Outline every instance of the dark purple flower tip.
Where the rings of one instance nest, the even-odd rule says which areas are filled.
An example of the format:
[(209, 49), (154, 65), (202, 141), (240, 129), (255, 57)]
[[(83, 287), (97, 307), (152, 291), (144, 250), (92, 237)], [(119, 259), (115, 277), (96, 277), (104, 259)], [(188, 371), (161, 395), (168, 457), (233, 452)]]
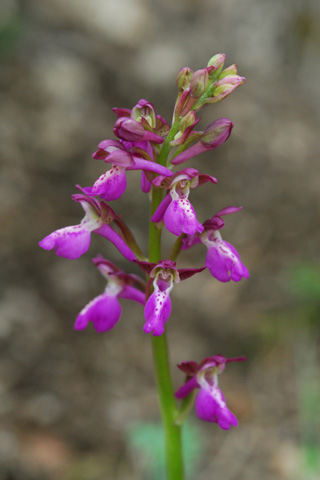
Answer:
[(177, 365), (178, 368), (188, 376), (192, 376), (196, 375), (200, 368), (200, 366), (197, 362), (193, 361), (189, 361), (185, 362), (181, 362), (183, 363)]
[(75, 322), (74, 329), (77, 330), (82, 330), (86, 328), (89, 322), (92, 322), (95, 329), (98, 333), (102, 333), (111, 329), (112, 329), (119, 319), (121, 314), (121, 307), (116, 296), (106, 292), (90, 301), (79, 314)]

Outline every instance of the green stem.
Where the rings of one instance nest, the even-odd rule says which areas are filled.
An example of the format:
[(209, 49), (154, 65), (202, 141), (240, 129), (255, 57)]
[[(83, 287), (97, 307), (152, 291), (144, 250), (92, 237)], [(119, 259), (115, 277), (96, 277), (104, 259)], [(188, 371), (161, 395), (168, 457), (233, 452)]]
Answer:
[[(177, 413), (169, 362), (169, 355), (166, 334), (164, 333), (160, 336), (152, 336), (152, 346), (155, 374), (163, 426), (164, 430), (167, 473), (167, 480), (184, 480), (184, 470), (182, 454), (181, 431), (181, 427), (175, 424)], [(161, 228), (158, 228), (156, 224), (150, 221), (149, 232), (149, 261), (153, 263), (158, 263), (161, 259)], [(169, 143), (174, 136), (178, 127), (179, 126), (174, 124), (163, 146), (158, 158), (158, 163), (166, 164), (167, 159), (170, 148)], [(154, 187), (152, 188), (151, 217), (162, 200), (163, 193), (161, 189)]]
[(167, 469), (167, 480), (184, 480), (184, 471), (182, 454), (181, 433), (181, 427), (175, 424), (176, 416), (176, 408), (173, 388), (170, 371), (167, 342), (165, 333), (158, 337), (152, 337), (152, 345), (156, 379), (165, 438), (165, 445)]

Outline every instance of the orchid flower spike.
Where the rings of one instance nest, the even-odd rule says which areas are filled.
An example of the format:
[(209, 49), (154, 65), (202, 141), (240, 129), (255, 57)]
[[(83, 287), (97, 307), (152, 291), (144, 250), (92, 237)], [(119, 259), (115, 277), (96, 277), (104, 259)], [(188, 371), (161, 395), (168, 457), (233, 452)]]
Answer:
[(237, 427), (238, 421), (234, 414), (228, 408), (223, 394), (221, 390), (218, 386), (218, 374), (222, 373), (225, 368), (226, 363), (238, 361), (244, 361), (246, 357), (240, 357), (228, 359), (221, 355), (211, 356), (206, 358), (199, 364), (193, 361), (181, 363), (178, 368), (187, 375), (186, 382), (175, 394), (176, 398), (181, 399), (185, 398), (195, 389), (199, 388), (195, 403), (196, 414), (200, 419), (204, 421), (217, 423), (223, 430), (229, 430), (231, 426)]
[(106, 238), (115, 245), (122, 255), (130, 261), (134, 260), (136, 256), (125, 242), (109, 225), (112, 221), (116, 219), (116, 214), (106, 203), (82, 194), (74, 194), (71, 198), (81, 204), (85, 212), (84, 217), (79, 225), (69, 226), (60, 229), (51, 233), (39, 242), (40, 247), (46, 250), (50, 250), (54, 248), (57, 255), (69, 259), (77, 259), (89, 250), (91, 239), (91, 231)]
[(197, 243), (202, 243), (207, 247), (206, 266), (213, 277), (222, 282), (228, 282), (231, 280), (237, 282), (244, 278), (249, 278), (249, 271), (241, 261), (238, 251), (229, 243), (223, 240), (219, 231), (224, 225), (224, 220), (220, 217), (239, 211), (243, 207), (226, 207), (218, 212), (210, 219), (203, 223), (204, 230), (201, 234), (190, 236), (183, 239), (183, 249), (187, 249)]
[(195, 211), (192, 205), (188, 199), (191, 188), (195, 188), (207, 182), (217, 183), (216, 179), (209, 175), (199, 174), (197, 170), (192, 168), (188, 168), (178, 172), (170, 179), (159, 175), (152, 183), (158, 187), (167, 188), (169, 193), (163, 200), (150, 220), (157, 223), (163, 220), (168, 231), (175, 235), (179, 236), (183, 233), (192, 235), (197, 232), (201, 233), (204, 228), (197, 220)]
[(148, 299), (144, 309), (145, 323), (143, 330), (147, 333), (151, 333), (155, 336), (159, 336), (163, 334), (164, 330), (164, 326), (170, 316), (171, 310), (171, 301), (169, 295), (173, 287), (173, 283), (178, 283), (182, 280), (186, 279), (197, 273), (203, 271), (205, 267), (194, 269), (176, 269), (176, 263), (169, 260), (162, 261), (157, 264), (135, 260), (136, 262), (144, 272), (148, 274), (153, 281), (153, 292)]
[(125, 298), (139, 303), (144, 305), (145, 301), (145, 293), (133, 286), (136, 283), (142, 284), (143, 282), (138, 276), (126, 274), (111, 262), (99, 256), (92, 260), (102, 274), (108, 281), (105, 292), (91, 300), (80, 312), (76, 319), (74, 327), (75, 330), (82, 330), (86, 328), (89, 322), (92, 322), (95, 329), (99, 334), (112, 329), (119, 319), (121, 315), (121, 307), (118, 298)]

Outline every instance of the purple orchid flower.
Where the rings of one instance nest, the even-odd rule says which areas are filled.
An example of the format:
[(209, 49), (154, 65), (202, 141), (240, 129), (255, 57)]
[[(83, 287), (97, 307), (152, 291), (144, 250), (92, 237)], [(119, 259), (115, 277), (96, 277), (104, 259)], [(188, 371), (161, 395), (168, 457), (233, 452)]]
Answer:
[(186, 383), (175, 393), (176, 398), (181, 399), (185, 398), (195, 389), (199, 388), (195, 403), (196, 414), (200, 419), (204, 421), (217, 423), (223, 430), (229, 430), (231, 426), (237, 427), (238, 421), (234, 414), (228, 408), (223, 394), (221, 390), (218, 386), (218, 374), (222, 373), (227, 363), (246, 360), (246, 357), (240, 357), (228, 359), (220, 355), (205, 358), (199, 365), (195, 362), (183, 362), (177, 367), (187, 375)]
[(92, 187), (86, 187), (82, 190), (89, 196), (99, 196), (107, 201), (112, 201), (121, 197), (127, 187), (126, 174), (126, 170), (137, 170), (148, 171), (167, 176), (172, 176), (173, 174), (169, 169), (152, 161), (152, 159), (146, 151), (139, 147), (127, 148), (125, 142), (121, 142), (116, 140), (105, 140), (100, 142), (98, 151), (93, 154), (93, 159), (101, 159), (108, 163), (112, 163), (112, 168), (98, 178)]
[(230, 135), (234, 124), (229, 119), (225, 118), (220, 118), (209, 125), (203, 133), (199, 141), (184, 151), (174, 157), (170, 162), (174, 165), (178, 165), (201, 153), (212, 150), (217, 148), (221, 145), (226, 142)]
[(77, 316), (74, 327), (75, 330), (84, 330), (91, 321), (98, 334), (112, 329), (119, 319), (121, 315), (121, 307), (118, 298), (125, 298), (139, 303), (145, 305), (145, 293), (133, 286), (136, 282), (140, 284), (143, 282), (138, 276), (126, 274), (117, 267), (111, 262), (100, 256), (92, 260), (102, 274), (108, 281), (105, 291), (100, 295), (96, 297), (85, 306)]
[(55, 253), (59, 256), (70, 259), (77, 259), (89, 250), (91, 239), (91, 231), (106, 238), (115, 245), (125, 258), (132, 262), (136, 258), (135, 255), (122, 238), (108, 225), (117, 218), (113, 210), (104, 202), (100, 202), (96, 199), (88, 197), (82, 194), (74, 194), (71, 198), (81, 204), (85, 212), (85, 216), (79, 225), (69, 226), (60, 229), (51, 233), (39, 242), (40, 247), (47, 250), (55, 249)]
[(174, 175), (173, 179), (167, 179), (162, 176), (158, 176), (153, 182), (153, 184), (169, 190), (168, 194), (161, 203), (150, 220), (157, 223), (163, 220), (168, 231), (175, 235), (179, 236), (183, 233), (190, 235), (203, 232), (204, 227), (197, 220), (195, 211), (188, 198), (191, 188), (195, 188), (207, 182), (218, 183), (214, 177), (207, 175), (198, 173), (198, 171), (192, 168), (188, 168), (178, 172)]
[(135, 260), (142, 270), (149, 275), (152, 280), (153, 277), (153, 292), (148, 299), (144, 309), (145, 323), (143, 330), (147, 333), (151, 333), (155, 336), (159, 336), (163, 334), (164, 330), (164, 326), (170, 316), (171, 310), (171, 301), (169, 296), (174, 284), (186, 279), (197, 273), (202, 271), (206, 268), (204, 267), (193, 269), (176, 269), (176, 263), (170, 260), (161, 261), (158, 264)]
[(187, 249), (197, 243), (202, 243), (207, 247), (206, 266), (209, 270), (212, 276), (222, 282), (228, 282), (231, 280), (237, 282), (244, 278), (249, 278), (249, 271), (241, 261), (240, 256), (236, 249), (229, 243), (223, 240), (219, 231), (224, 226), (224, 222), (222, 216), (236, 212), (242, 209), (242, 207), (225, 207), (203, 224), (204, 230), (200, 235), (196, 233), (183, 239), (183, 249)]

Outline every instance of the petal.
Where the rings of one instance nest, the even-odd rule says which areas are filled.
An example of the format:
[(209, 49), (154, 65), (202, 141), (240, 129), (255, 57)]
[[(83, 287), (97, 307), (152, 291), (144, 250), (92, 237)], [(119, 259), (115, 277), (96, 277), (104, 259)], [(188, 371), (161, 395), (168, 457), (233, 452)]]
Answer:
[(154, 172), (162, 175), (169, 176), (169, 177), (173, 176), (173, 172), (167, 168), (157, 163), (134, 156), (134, 165), (127, 168), (127, 170), (145, 170)]
[(175, 394), (175, 397), (180, 399), (184, 398), (192, 392), (195, 388), (199, 388), (199, 385), (195, 376), (189, 380), (182, 386), (181, 386)]
[(143, 305), (145, 305), (145, 293), (129, 285), (125, 285), (123, 289), (118, 295), (118, 297), (129, 299), (139, 303)]
[(141, 173), (141, 188), (142, 192), (146, 193), (150, 193), (149, 192), (151, 188), (151, 184), (147, 178), (143, 170)]
[(104, 224), (94, 231), (95, 233), (100, 235), (106, 238), (115, 245), (115, 246), (126, 259), (132, 262), (132, 261), (136, 259), (136, 257), (132, 250), (130, 248), (125, 242), (109, 225)]
[(44, 249), (47, 250), (55, 249), (55, 253), (59, 256), (70, 259), (76, 259), (88, 251), (90, 244), (91, 236), (91, 232), (82, 225), (69, 226), (55, 231), (39, 242), (39, 246)]
[(211, 388), (201, 388), (197, 396), (195, 404), (196, 412), (197, 415), (201, 420), (211, 422), (217, 423), (221, 428), (225, 430), (229, 430), (232, 424), (235, 428), (238, 424), (238, 422), (234, 414), (227, 408), (224, 397), (221, 391), (218, 387), (213, 387)]
[(75, 322), (74, 329), (79, 330), (85, 329), (90, 321), (92, 322), (96, 331), (101, 333), (112, 329), (119, 319), (121, 314), (121, 307), (116, 296), (111, 296), (104, 293), (90, 301), (79, 314)]
[(171, 311), (171, 301), (169, 295), (166, 291), (155, 290), (149, 298), (146, 304), (144, 312), (145, 320), (145, 324), (143, 330), (147, 333), (151, 333), (155, 336), (160, 336), (164, 331), (164, 325), (167, 321), (170, 315)]
[(172, 200), (171, 196), (170, 195), (166, 195), (159, 205), (155, 212), (151, 218), (151, 221), (157, 223), (163, 220), (163, 215), (164, 217), (165, 212)]
[(193, 207), (188, 199), (183, 199), (179, 198), (178, 200), (173, 200), (165, 211), (164, 218), (165, 225), (168, 231), (169, 231), (175, 235), (179, 236), (183, 233), (190, 235), (192, 235), (197, 232), (201, 233), (203, 230), (203, 226), (197, 221), (195, 212)]
[(246, 267), (242, 263), (238, 252), (232, 245), (227, 242), (222, 240), (217, 240), (214, 245), (208, 248), (206, 259), (206, 265), (213, 277), (217, 278), (220, 282), (227, 282), (231, 280), (235, 281), (239, 281), (243, 278), (249, 278), (249, 273)]
[(96, 181), (92, 187), (86, 187), (82, 190), (88, 195), (96, 196), (98, 195), (106, 201), (110, 201), (115, 200), (121, 197), (125, 190), (127, 185), (126, 179), (125, 168), (113, 165), (111, 169), (99, 177)]

